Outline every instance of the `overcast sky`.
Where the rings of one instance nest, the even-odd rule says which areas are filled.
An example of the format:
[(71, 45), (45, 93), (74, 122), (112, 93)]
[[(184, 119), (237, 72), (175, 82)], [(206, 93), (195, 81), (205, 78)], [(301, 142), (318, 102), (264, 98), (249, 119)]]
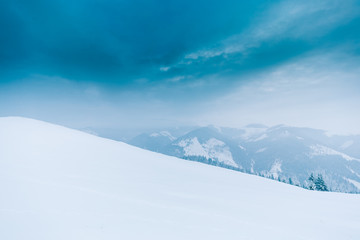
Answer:
[(209, 124), (238, 127), (251, 123), (261, 123), (269, 125), (282, 124), (320, 128), (336, 133), (360, 133), (360, 1), (346, 0), (310, 1), (256, 1), (225, 0), (221, 1), (159, 0), (77, 0), (45, 0), (23, 1), (0, 1), (0, 116), (24, 116), (57, 123), (76, 128), (95, 127), (128, 128), (172, 126), (195, 124), (204, 125)]

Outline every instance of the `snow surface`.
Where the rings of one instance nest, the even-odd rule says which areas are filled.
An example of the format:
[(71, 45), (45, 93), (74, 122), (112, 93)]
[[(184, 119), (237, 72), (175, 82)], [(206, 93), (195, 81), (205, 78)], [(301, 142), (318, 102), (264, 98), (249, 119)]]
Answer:
[(241, 145), (238, 145), (239, 148), (245, 151), (246, 151), (246, 148)]
[(269, 172), (269, 174), (273, 176), (276, 180), (279, 176), (279, 173), (283, 172), (282, 171), (281, 167), (281, 163), (279, 159), (276, 159), (273, 164)]
[(339, 147), (343, 150), (346, 149), (355, 143), (354, 142), (353, 140), (349, 140), (345, 142)]
[(268, 135), (266, 134), (262, 134), (262, 135), (256, 138), (257, 139), (250, 140), (250, 142), (256, 142), (264, 139), (268, 137)]
[(344, 178), (351, 183), (360, 190), (360, 182), (358, 182), (354, 180), (348, 178)]
[(183, 154), (186, 156), (203, 156), (208, 158), (209, 157), (208, 154), (203, 147), (200, 142), (199, 142), (197, 137), (194, 137), (196, 138), (182, 140), (177, 144), (178, 146), (183, 147), (185, 153)]
[(157, 132), (150, 134), (150, 137), (158, 137), (163, 136), (168, 138), (172, 141), (176, 139), (176, 138), (171, 135), (172, 134), (167, 131), (162, 131), (158, 133)]
[(183, 148), (185, 156), (202, 156), (208, 158), (215, 159), (220, 162), (224, 163), (231, 166), (238, 167), (234, 160), (230, 151), (229, 147), (227, 147), (225, 143), (217, 139), (213, 138), (208, 139), (205, 143), (201, 144), (196, 136), (195, 138), (181, 140), (177, 145)]
[(348, 166), (347, 165), (347, 169), (353, 174), (360, 178), (360, 174), (356, 173), (353, 169)]
[(258, 149), (255, 153), (259, 153), (263, 152), (268, 148), (260, 148), (262, 149)]
[(351, 157), (346, 154), (342, 153), (328, 147), (321, 145), (318, 144), (310, 146), (310, 148), (312, 151), (310, 154), (310, 156), (321, 156), (332, 155), (336, 155), (340, 156), (344, 159), (348, 161), (354, 161), (352, 160), (360, 161), (360, 159), (355, 158)]
[(250, 127), (248, 126), (242, 129), (246, 132), (243, 134), (242, 135), (243, 139), (249, 139), (254, 137), (255, 136), (260, 135), (265, 132), (268, 128), (266, 126), (262, 126)]
[(0, 239), (52, 240), (107, 239), (239, 239), (360, 239), (360, 195), (309, 191), (304, 189), (259, 177), (195, 162), (187, 161), (140, 149), (123, 143), (101, 138), (82, 132), (34, 120), (10, 117), (0, 119)]

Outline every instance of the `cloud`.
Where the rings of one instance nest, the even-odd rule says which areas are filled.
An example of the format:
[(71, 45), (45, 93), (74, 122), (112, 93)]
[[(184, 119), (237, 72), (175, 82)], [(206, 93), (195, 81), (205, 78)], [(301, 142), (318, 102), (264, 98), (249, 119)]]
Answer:
[[(137, 79), (145, 78), (156, 84), (160, 84), (179, 75), (191, 75), (198, 78), (223, 72), (227, 74), (239, 74), (264, 68), (282, 63), (316, 48), (327, 48), (344, 42), (345, 35), (351, 43), (360, 38), (357, 34), (349, 36), (350, 31), (355, 33), (360, 24), (351, 25), (354, 19), (359, 16), (359, 3), (351, 0), (309, 1), (273, 1), (269, 2), (261, 0), (242, 2), (233, 0), (217, 1), (155, 1), (137, 0), (128, 2), (111, 0), (107, 1), (92, 0), (88, 1), (49, 1), (38, 0), (31, 3), (20, 0), (0, 3), (0, 22), (5, 38), (0, 39), (0, 63), (7, 66), (0, 71), (3, 77), (15, 78), (19, 76), (24, 77), (32, 74), (55, 75), (83, 82), (90, 81), (106, 83), (110, 85), (126, 86), (130, 84), (137, 84)], [(346, 32), (330, 36), (334, 31), (347, 26)]]
[(357, 66), (360, 62), (360, 57), (345, 55), (338, 51), (334, 51), (329, 53), (316, 55), (314, 52), (306, 57), (278, 66), (270, 70), (247, 76), (248, 80), (229, 93), (215, 99), (208, 104), (211, 108), (198, 115), (197, 119), (201, 123), (211, 119), (211, 123), (237, 127), (251, 123), (257, 122), (268, 125), (273, 125), (281, 123), (298, 126), (313, 127), (324, 129), (337, 133), (360, 133), (360, 129), (357, 123), (360, 119), (360, 115), (356, 109), (360, 108), (360, 98), (358, 94), (360, 90), (359, 78), (360, 70)]
[[(251, 15), (257, 8), (256, 3), (238, 3), (234, 0), (230, 0), (219, 2), (213, 1), (167, 1), (163, 0), (153, 1), (140, 0), (130, 1), (101, 1), (97, 0), (83, 1), (58, 0), (52, 1), (37, 0), (32, 2), (20, 1), (4, 1), (0, 3), (0, 16), (3, 35), (7, 37), (0, 40), (0, 63), (9, 63), (9, 71), (20, 70), (26, 74), (60, 75), (64, 77), (82, 81), (90, 80), (95, 81), (101, 78), (105, 81), (117, 82), (121, 85), (138, 78), (150, 76), (154, 68), (165, 70), (167, 66), (177, 60), (183, 53), (223, 38), (224, 34), (235, 31), (246, 23)], [(158, 77), (154, 76), (153, 81)]]
[(168, 79), (169, 82), (178, 82), (184, 79), (186, 77), (184, 76), (178, 76)]
[(165, 66), (167, 67), (164, 66), (162, 67), (160, 67), (160, 71), (165, 72), (166, 72), (172, 67)]
[(84, 92), (88, 95), (92, 96), (97, 97), (101, 95), (101, 93), (99, 89), (100, 88), (98, 88), (94, 86), (90, 86), (86, 88)]
[[(218, 1), (201, 0), (197, 1), (139, 0), (129, 1), (71, 0), (0, 1), (0, 27), (4, 38), (0, 38), (0, 115), (35, 112), (41, 116), (60, 116), (66, 113), (74, 116), (79, 123), (87, 116), (102, 125), (106, 122), (141, 125), (141, 121), (149, 120), (149, 125), (160, 119), (166, 123), (197, 119), (201, 121), (213, 119), (221, 124), (232, 124), (260, 119), (295, 121), (295, 116), (301, 112), (318, 116), (322, 109), (327, 109), (324, 115), (330, 116), (331, 104), (345, 117), (351, 109), (356, 109), (357, 92), (358, 86), (357, 81), (360, 51), (360, 21), (359, 2), (350, 0), (309, 1), (282, 0), (268, 1), (263, 0), (245, 1), (230, 0)], [(105, 122), (97, 114), (107, 116)], [(297, 112), (291, 104), (299, 108)], [(286, 113), (294, 114), (291, 118)], [(316, 105), (320, 110), (317, 114)]]
[[(337, 40), (330, 33), (342, 27), (346, 27), (354, 20), (358, 19), (360, 15), (360, 6), (356, 2), (351, 0), (341, 1), (337, 0), (325, 1), (283, 1), (276, 3), (259, 16), (255, 16), (253, 21), (242, 33), (233, 35), (226, 38), (211, 46), (206, 46), (199, 50), (185, 54), (183, 59), (173, 66), (180, 68), (189, 68), (194, 64), (198, 70), (199, 65), (211, 65), (215, 71), (221, 71), (225, 69), (230, 69), (233, 71), (243, 71), (247, 69), (270, 66), (277, 64), (313, 50), (336, 46), (354, 40), (353, 38)], [(256, 59), (257, 63), (253, 64), (253, 59)], [(348, 31), (355, 31), (355, 27), (354, 29)]]

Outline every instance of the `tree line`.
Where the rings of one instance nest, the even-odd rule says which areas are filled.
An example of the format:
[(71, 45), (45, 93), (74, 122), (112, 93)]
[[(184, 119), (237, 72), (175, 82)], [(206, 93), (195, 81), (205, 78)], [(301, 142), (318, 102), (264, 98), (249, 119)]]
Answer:
[(293, 180), (289, 177), (288, 179), (279, 177), (275, 178), (274, 177), (273, 175), (268, 175), (261, 173), (256, 173), (240, 168), (228, 165), (218, 161), (214, 159), (203, 157), (205, 156), (184, 156), (183, 159), (199, 162), (224, 168), (256, 175), (274, 180), (276, 180), (280, 182), (286, 183), (307, 189), (311, 190), (322, 191), (329, 191), (329, 189), (323, 178), (324, 177), (320, 174), (319, 174), (315, 177), (313, 173), (311, 173), (307, 180), (309, 181), (301, 186), (298, 184), (293, 182)]

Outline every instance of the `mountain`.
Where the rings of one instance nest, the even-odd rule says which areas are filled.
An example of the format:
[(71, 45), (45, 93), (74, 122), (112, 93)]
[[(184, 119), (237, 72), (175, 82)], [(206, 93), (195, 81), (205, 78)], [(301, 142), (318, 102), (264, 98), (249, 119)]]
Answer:
[(129, 141), (129, 144), (135, 145), (142, 148), (147, 149), (152, 149), (150, 150), (157, 152), (161, 152), (165, 150), (163, 148), (169, 144), (176, 138), (172, 136), (170, 132), (166, 131), (161, 131), (159, 132), (154, 132), (150, 134), (141, 134), (137, 136)]
[(360, 195), (312, 191), (248, 174), (184, 160), (145, 150), (123, 143), (102, 138), (82, 132), (43, 122), (29, 119), (9, 117), (0, 119), (0, 207), (0, 239), (70, 239), (249, 239), (359, 239)]
[(241, 129), (223, 128), (211, 126), (198, 128), (172, 140), (168, 138), (160, 144), (156, 141), (148, 140), (149, 144), (141, 143), (135, 137), (130, 143), (139, 147), (177, 157), (229, 168), (283, 181), (297, 185), (307, 187), (311, 184), (308, 180), (311, 174), (323, 177), (327, 185), (332, 191), (349, 192), (360, 192), (360, 140), (360, 136), (328, 136), (325, 131), (308, 128), (300, 128), (281, 125), (270, 127), (257, 124), (253, 124)]
[(204, 157), (206, 159), (211, 159), (222, 164), (236, 168), (244, 168), (234, 159), (240, 159), (244, 157), (244, 150), (239, 148), (237, 144), (226, 137), (218, 131), (218, 129), (211, 127), (203, 127), (192, 131), (172, 141), (168, 146), (163, 153), (179, 157), (186, 157), (190, 159), (196, 156)]

